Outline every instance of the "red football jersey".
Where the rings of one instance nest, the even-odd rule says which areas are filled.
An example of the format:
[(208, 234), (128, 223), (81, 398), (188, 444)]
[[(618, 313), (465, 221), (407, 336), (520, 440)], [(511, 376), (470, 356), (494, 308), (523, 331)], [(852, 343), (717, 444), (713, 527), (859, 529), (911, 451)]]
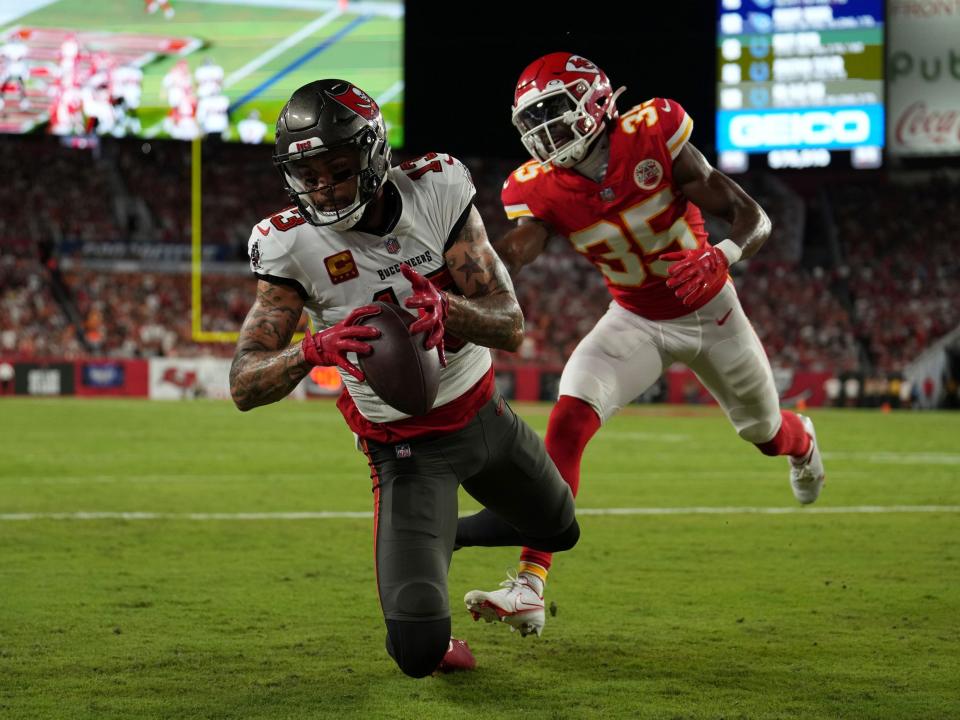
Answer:
[(708, 243), (701, 211), (681, 194), (673, 179), (672, 163), (690, 136), (694, 122), (679, 104), (669, 99), (653, 98), (622, 115), (610, 133), (609, 164), (603, 182), (597, 183), (573, 170), (533, 161), (526, 163), (509, 176), (503, 187), (502, 200), (509, 219), (530, 216), (544, 221), (561, 234), (602, 273), (611, 295), (620, 305), (641, 316), (654, 320), (669, 319), (685, 315), (707, 303), (724, 284), (719, 282), (695, 306), (685, 307), (665, 283), (669, 263), (657, 259), (662, 252), (703, 247)]

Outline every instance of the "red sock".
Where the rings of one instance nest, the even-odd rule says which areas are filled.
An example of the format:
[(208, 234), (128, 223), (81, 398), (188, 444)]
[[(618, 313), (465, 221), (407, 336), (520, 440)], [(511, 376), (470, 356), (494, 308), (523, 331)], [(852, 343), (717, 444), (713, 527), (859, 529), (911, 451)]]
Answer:
[(810, 439), (799, 417), (793, 412), (781, 410), (782, 424), (776, 435), (770, 441), (756, 444), (762, 453), (771, 456), (788, 455), (794, 457), (803, 457), (810, 449)]
[[(580, 464), (584, 450), (588, 442), (601, 426), (600, 419), (592, 407), (582, 400), (571, 396), (561, 395), (549, 418), (545, 441), (547, 451), (563, 478), (571, 488), (573, 495), (577, 495), (580, 478)], [(521, 561), (534, 563), (548, 570), (551, 565), (552, 553), (524, 548), (521, 554)]]

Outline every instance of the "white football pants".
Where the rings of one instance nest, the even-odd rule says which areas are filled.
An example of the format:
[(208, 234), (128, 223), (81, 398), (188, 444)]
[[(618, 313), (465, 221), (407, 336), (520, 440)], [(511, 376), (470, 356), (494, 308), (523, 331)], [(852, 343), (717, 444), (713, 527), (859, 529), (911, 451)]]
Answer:
[(573, 396), (591, 404), (603, 423), (650, 387), (675, 360), (691, 368), (717, 401), (741, 437), (754, 444), (770, 441), (778, 431), (781, 423), (779, 400), (769, 362), (761, 343), (743, 310), (733, 284), (729, 280), (724, 287), (707, 305), (687, 315), (671, 320), (654, 321), (636, 315), (613, 302), (605, 314), (577, 346), (563, 370), (558, 394)]

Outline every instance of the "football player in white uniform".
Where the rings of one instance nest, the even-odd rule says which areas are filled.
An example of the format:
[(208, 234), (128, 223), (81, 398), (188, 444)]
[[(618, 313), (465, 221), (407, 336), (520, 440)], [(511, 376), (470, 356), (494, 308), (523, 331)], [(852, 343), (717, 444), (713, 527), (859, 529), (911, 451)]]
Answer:
[[(452, 156), (433, 153), (392, 168), (384, 124), (377, 104), (359, 88), (342, 80), (318, 80), (295, 91), (277, 122), (275, 161), (294, 206), (255, 225), (249, 243), (250, 266), (259, 279), (256, 299), (242, 327), (230, 375), (232, 397), (241, 411), (276, 401), (290, 393), (315, 365), (337, 366), (346, 386), (337, 404), (368, 458), (374, 494), (374, 549), (379, 597), (387, 628), (387, 650), (404, 673), (417, 678), (433, 673), (452, 648), (446, 576), (455, 544), (485, 545), (528, 544), (549, 551), (572, 548), (579, 535), (571, 491), (551, 462), (539, 437), (511, 411), (495, 387), (489, 346), (515, 351), (523, 338), (523, 318), (508, 274), (489, 243), (479, 212), (473, 207), (474, 188), (468, 170)], [(441, 354), (443, 366), (437, 400), (426, 416), (409, 417), (387, 405), (371, 389), (354, 358), (372, 350), (366, 342), (379, 332), (357, 321), (380, 311), (374, 300), (388, 300), (416, 310), (420, 316), (409, 329)], [(487, 508), (484, 525), (462, 541), (458, 533), (457, 491), (460, 484)], [(288, 347), (304, 308), (317, 332)]]

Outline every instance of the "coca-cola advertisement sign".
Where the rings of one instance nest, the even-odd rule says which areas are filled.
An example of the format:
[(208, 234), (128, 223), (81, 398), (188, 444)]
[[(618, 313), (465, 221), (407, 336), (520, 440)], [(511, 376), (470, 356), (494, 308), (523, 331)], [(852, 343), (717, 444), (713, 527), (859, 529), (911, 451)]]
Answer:
[(897, 155), (929, 155), (960, 154), (960, 0), (890, 0), (888, 23), (888, 152)]

